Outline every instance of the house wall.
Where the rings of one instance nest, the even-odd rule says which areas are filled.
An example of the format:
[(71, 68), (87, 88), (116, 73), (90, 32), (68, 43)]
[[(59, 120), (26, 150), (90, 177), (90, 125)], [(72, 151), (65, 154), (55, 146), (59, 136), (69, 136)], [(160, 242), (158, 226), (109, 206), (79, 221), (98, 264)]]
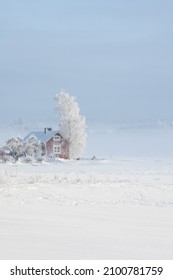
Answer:
[[(68, 145), (68, 141), (64, 139), (63, 139), (61, 135), (57, 133), (55, 136), (60, 136), (60, 139), (55, 141), (53, 136), (46, 144), (46, 154), (49, 156), (56, 156), (60, 158), (68, 159), (69, 158)], [(60, 145), (61, 149), (60, 154), (55, 154), (54, 151), (54, 145)]]
[(45, 147), (46, 145), (46, 155), (51, 156), (53, 156), (53, 138), (52, 138), (47, 142), (46, 143)]
[(69, 157), (69, 148), (68, 141), (64, 139), (61, 144), (61, 158), (68, 159)]

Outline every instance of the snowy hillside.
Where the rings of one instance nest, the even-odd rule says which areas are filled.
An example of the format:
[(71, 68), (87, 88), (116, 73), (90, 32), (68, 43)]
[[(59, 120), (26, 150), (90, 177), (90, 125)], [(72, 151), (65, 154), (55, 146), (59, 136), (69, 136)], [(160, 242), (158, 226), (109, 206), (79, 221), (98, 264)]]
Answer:
[[(173, 221), (172, 217), (173, 209), (173, 150), (172, 145), (173, 141), (173, 131), (172, 127), (161, 128), (157, 127), (129, 128), (123, 128), (105, 125), (100, 127), (92, 125), (88, 129), (88, 144), (85, 158), (78, 161), (49, 161), (41, 163), (19, 163), (13, 164), (0, 162), (0, 259), (173, 259)], [(91, 160), (92, 155), (96, 155), (96, 160)], [(6, 135), (13, 131), (6, 129)], [(27, 129), (22, 129), (21, 133), (25, 134)], [(5, 137), (5, 132), (0, 138)]]

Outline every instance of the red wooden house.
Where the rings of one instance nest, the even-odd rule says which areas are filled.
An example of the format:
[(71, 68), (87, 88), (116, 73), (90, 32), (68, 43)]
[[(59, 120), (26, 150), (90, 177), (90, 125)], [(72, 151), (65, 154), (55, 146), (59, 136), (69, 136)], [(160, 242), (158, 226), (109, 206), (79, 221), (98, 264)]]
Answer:
[(50, 157), (57, 157), (65, 159), (68, 159), (69, 157), (69, 148), (68, 141), (57, 131), (52, 131), (52, 129), (50, 128), (45, 128), (44, 131), (40, 131), (34, 132), (29, 133), (24, 139), (25, 140), (27, 140), (32, 137), (36, 137), (40, 142), (41, 152), (42, 150), (42, 155), (46, 155)]

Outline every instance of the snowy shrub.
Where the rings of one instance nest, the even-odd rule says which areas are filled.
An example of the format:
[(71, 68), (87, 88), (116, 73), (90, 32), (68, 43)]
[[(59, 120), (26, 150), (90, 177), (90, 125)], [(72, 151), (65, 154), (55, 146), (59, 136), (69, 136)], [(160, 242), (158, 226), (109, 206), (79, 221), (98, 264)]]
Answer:
[(42, 155), (38, 156), (35, 158), (36, 163), (37, 162), (41, 162), (46, 161), (46, 157), (44, 156), (40, 156)]
[(34, 137), (29, 138), (28, 140), (24, 142), (25, 148), (25, 154), (27, 155), (36, 157), (39, 156), (41, 151), (40, 146), (40, 142), (37, 138), (33, 136)]
[(6, 147), (5, 145), (4, 150), (6, 150), (10, 153), (8, 154), (13, 157), (16, 162), (19, 158), (20, 157), (24, 155), (25, 151), (25, 146), (23, 140), (21, 138), (17, 137), (18, 138), (13, 138), (9, 139), (6, 143)]
[(9, 156), (2, 153), (0, 153), (0, 162), (5, 162), (9, 161)]
[(25, 163), (29, 163), (33, 161), (33, 157), (28, 155), (24, 156), (26, 157), (22, 157), (21, 161)]
[(32, 137), (26, 141), (18, 137), (16, 138), (12, 138), (7, 141), (5, 147), (3, 148), (3, 152), (8, 155), (6, 157), (3, 157), (4, 161), (7, 157), (7, 161), (8, 159), (10, 162), (12, 157), (15, 162), (20, 158), (25, 159), (24, 161), (26, 162), (30, 162), (31, 161), (39, 156), (40, 156), (40, 143), (38, 139), (34, 137)]

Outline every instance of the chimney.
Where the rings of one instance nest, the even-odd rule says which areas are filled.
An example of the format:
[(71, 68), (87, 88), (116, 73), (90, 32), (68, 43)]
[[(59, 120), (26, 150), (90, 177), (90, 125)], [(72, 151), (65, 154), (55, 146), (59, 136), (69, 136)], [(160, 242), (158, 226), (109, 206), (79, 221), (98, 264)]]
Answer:
[(46, 132), (48, 131), (52, 131), (52, 128), (44, 128), (44, 134), (48, 133)]

